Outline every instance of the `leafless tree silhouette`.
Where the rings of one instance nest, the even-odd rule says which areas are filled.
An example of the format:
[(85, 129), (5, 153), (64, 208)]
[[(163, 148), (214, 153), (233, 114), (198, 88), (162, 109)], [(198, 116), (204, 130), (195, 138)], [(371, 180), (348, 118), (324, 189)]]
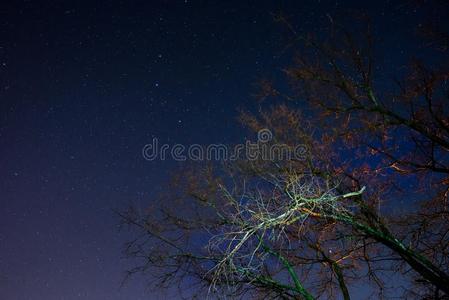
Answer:
[(394, 78), (384, 78), (375, 59), (376, 40), (367, 21), (359, 21), (364, 30), (349, 31), (332, 21), (325, 39), (301, 34), (281, 15), (276, 19), (290, 29), (297, 54), (293, 65), (284, 71), (291, 88), (286, 92), (265, 80), (261, 81), (259, 99), (274, 105), (255, 114), (242, 113), (241, 120), (253, 133), (266, 127), (272, 131), (274, 138), (270, 143), (281, 143), (293, 148), (298, 142), (306, 146), (307, 152), (302, 160), (241, 160), (231, 162), (192, 164), (177, 172), (166, 194), (143, 214), (137, 214), (134, 208), (120, 214), (124, 222), (137, 230), (136, 239), (127, 244), (126, 253), (138, 263), (129, 273), (151, 273), (153, 286), (157, 288), (178, 286), (185, 297), (199, 295), (219, 298), (238, 297), (297, 299), (336, 298), (350, 299), (352, 288), (363, 285), (376, 298), (395, 296), (420, 299), (447, 299), (449, 295), (449, 162), (448, 61), (446, 42), (447, 33), (430, 29), (418, 32), (425, 38), (425, 51), (436, 53), (431, 64), (415, 59)]

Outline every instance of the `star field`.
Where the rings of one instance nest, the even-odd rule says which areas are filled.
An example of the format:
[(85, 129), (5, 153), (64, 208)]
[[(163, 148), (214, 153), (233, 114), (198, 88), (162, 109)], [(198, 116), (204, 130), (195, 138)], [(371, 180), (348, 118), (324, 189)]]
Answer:
[[(239, 109), (252, 110), (258, 109), (251, 95), (255, 92), (254, 83), (261, 78), (278, 79), (282, 74), (282, 67), (290, 61), (289, 49), (285, 49), (288, 32), (273, 20), (272, 13), (283, 10), (304, 30), (312, 30), (329, 21), (325, 14), (336, 15), (344, 9), (366, 8), (374, 15), (378, 31), (393, 27), (398, 30), (382, 40), (392, 50), (409, 51), (409, 46), (401, 38), (409, 20), (417, 14), (408, 5), (405, 9), (388, 1), (361, 4), (357, 1), (185, 1), (13, 1), (3, 5), (0, 16), (0, 217), (0, 299), (150, 299), (143, 280), (134, 280), (120, 287), (128, 263), (121, 256), (122, 245), (130, 233), (118, 229), (119, 221), (112, 211), (133, 203), (144, 207), (162, 187), (175, 163), (171, 161), (146, 162), (141, 155), (141, 147), (156, 137), (163, 143), (203, 144), (236, 142), (242, 139), (240, 126), (236, 120)], [(401, 57), (385, 55), (386, 64)]]

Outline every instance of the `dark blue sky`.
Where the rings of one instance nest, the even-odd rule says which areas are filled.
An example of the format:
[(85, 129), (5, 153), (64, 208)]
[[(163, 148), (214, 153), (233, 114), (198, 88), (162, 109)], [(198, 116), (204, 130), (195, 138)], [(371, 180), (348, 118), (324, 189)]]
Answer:
[(382, 43), (379, 47), (383, 61), (381, 65), (399, 68), (414, 50), (412, 33), (420, 18), (426, 18), (433, 12), (432, 8), (393, 1), (185, 1), (9, 1), (0, 10), (0, 299), (145, 299), (157, 299), (157, 294), (146, 294), (141, 282), (134, 281), (120, 288), (126, 263), (121, 257), (121, 247), (128, 234), (117, 230), (118, 220), (111, 210), (134, 203), (144, 206), (159, 191), (174, 163), (145, 161), (141, 156), (141, 148), (155, 136), (162, 142), (187, 144), (228, 143), (243, 140), (242, 131), (236, 120), (238, 108), (254, 110), (254, 83), (262, 77), (277, 80), (282, 76), (281, 68), (290, 61), (290, 54), (283, 51), (287, 38), (286, 30), (273, 22), (272, 13), (282, 10), (303, 31), (319, 30), (328, 20), (328, 15), (342, 18), (352, 9), (364, 9), (369, 13)]

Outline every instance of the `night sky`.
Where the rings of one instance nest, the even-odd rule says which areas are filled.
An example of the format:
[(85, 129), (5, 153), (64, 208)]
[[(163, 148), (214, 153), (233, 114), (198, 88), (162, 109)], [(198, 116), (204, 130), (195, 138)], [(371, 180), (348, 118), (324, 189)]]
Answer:
[(157, 137), (161, 143), (201, 144), (238, 142), (245, 139), (237, 119), (239, 109), (256, 110), (257, 105), (253, 98), (256, 83), (260, 78), (283, 79), (281, 68), (291, 61), (291, 53), (285, 47), (288, 40), (287, 30), (273, 21), (273, 13), (282, 11), (303, 31), (315, 31), (329, 23), (329, 16), (342, 19), (351, 11), (362, 9), (369, 13), (377, 34), (381, 36), (380, 54), (385, 72), (401, 67), (415, 50), (414, 27), (435, 12), (425, 4), (421, 6), (409, 2), (353, 1), (184, 1), (9, 1), (0, 7), (0, 299), (157, 299), (163, 297), (145, 290), (144, 281), (137, 278), (120, 287), (128, 262), (122, 258), (122, 246), (129, 236), (128, 231), (119, 231), (119, 221), (113, 210), (132, 204), (144, 207), (150, 203), (153, 195), (159, 193), (176, 163), (172, 161), (145, 161), (141, 155), (142, 147)]

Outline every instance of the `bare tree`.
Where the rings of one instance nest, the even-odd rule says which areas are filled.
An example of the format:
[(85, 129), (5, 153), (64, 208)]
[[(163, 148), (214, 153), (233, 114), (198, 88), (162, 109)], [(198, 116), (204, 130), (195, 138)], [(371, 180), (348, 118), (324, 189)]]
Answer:
[[(368, 25), (362, 33), (352, 34), (332, 23), (328, 38), (324, 40), (299, 34), (285, 18), (278, 17), (291, 31), (298, 50), (294, 65), (284, 70), (292, 89), (285, 92), (262, 80), (260, 98), (266, 101), (273, 98), (284, 100), (290, 105), (279, 104), (256, 115), (242, 113), (241, 120), (252, 132), (268, 127), (273, 134), (272, 144), (283, 144), (292, 149), (300, 142), (308, 150), (301, 159), (251, 160), (245, 159), (217, 164), (190, 165), (175, 175), (167, 194), (145, 214), (137, 214), (134, 209), (121, 213), (122, 220), (139, 231), (136, 239), (127, 244), (126, 253), (139, 263), (130, 273), (152, 273), (154, 287), (178, 287), (186, 297), (205, 294), (211, 297), (236, 297), (306, 299), (342, 297), (349, 300), (354, 285), (365, 284), (376, 298), (402, 294), (405, 298), (446, 299), (449, 294), (449, 209), (448, 205), (449, 161), (448, 64), (446, 48), (441, 48), (441, 39), (427, 45), (436, 47), (442, 62), (429, 67), (417, 59), (412, 60), (407, 74), (390, 80), (392, 87), (379, 89), (379, 75), (376, 71), (375, 40)], [(431, 39), (440, 35), (426, 34)]]

